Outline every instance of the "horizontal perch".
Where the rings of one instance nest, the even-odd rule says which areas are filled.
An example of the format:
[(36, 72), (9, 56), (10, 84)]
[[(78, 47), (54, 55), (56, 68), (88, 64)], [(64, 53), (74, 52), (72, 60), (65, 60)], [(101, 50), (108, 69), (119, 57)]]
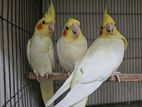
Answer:
[[(142, 74), (119, 74), (120, 80), (121, 81), (125, 81), (129, 82), (127, 81), (131, 82), (134, 81), (132, 82), (137, 81), (142, 81)], [(66, 80), (68, 78), (68, 74), (66, 73), (53, 73), (48, 76), (48, 80)], [(27, 75), (29, 79), (34, 80), (36, 80), (36, 75), (34, 73), (30, 72), (29, 73), (28, 75)], [(118, 81), (116, 77), (117, 76), (112, 76), (107, 80), (110, 81)], [(39, 76), (39, 80), (46, 80), (46, 77), (43, 77)]]

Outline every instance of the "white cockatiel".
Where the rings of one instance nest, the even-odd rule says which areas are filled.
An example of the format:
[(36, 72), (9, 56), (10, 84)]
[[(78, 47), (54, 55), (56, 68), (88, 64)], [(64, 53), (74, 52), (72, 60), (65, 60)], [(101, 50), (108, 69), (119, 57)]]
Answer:
[(46, 106), (48, 106), (56, 99), (68, 89), (70, 88), (70, 89), (69, 93), (54, 107), (85, 107), (87, 100), (86, 98), (98, 88), (99, 88), (101, 84), (105, 81), (113, 74), (114, 74), (120, 65), (123, 59), (124, 55), (125, 48), (127, 47), (127, 43), (126, 39), (122, 36), (116, 28), (116, 26), (115, 22), (107, 12), (107, 10), (105, 9), (103, 22), (102, 25), (100, 35), (94, 42), (90, 47), (80, 62), (75, 68), (72, 74), (71, 75), (65, 82), (62, 86), (55, 94), (46, 104)]
[(73, 18), (69, 18), (67, 21), (63, 30), (62, 36), (60, 38), (57, 43), (57, 50), (59, 61), (62, 67), (69, 73), (71, 73), (73, 70), (75, 66), (75, 64), (77, 64), (84, 55), (87, 50), (87, 41), (83, 34), (82, 33), (80, 27), (80, 22), (77, 20)]
[(52, 2), (52, 0), (48, 10), (43, 17), (43, 18), (40, 19), (36, 25), (34, 33), (32, 37), (28, 42), (27, 47), (27, 54), (28, 60), (30, 64), (33, 69), (34, 73), (35, 73), (40, 84), (41, 92), (44, 103), (53, 95), (53, 81), (49, 80), (39, 80), (38, 78), (39, 74), (41, 76), (46, 76), (46, 78), (48, 78), (48, 74), (52, 73), (52, 70), (54, 66), (54, 49), (53, 44), (51, 38), (53, 32), (55, 27), (55, 12), (54, 7)]

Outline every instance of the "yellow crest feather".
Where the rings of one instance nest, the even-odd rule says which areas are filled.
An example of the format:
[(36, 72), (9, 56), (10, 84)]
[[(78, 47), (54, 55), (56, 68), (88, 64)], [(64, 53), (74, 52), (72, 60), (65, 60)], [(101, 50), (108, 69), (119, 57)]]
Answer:
[(54, 6), (52, 0), (51, 1), (51, 3), (46, 13), (45, 14), (45, 20), (48, 22), (53, 21), (51, 22), (55, 22), (55, 11)]
[(115, 22), (112, 17), (108, 14), (107, 10), (107, 6), (104, 11), (103, 22), (102, 26), (104, 26), (108, 24), (108, 23), (112, 23), (115, 24)]
[(78, 23), (76, 24), (80, 25), (80, 22), (77, 20), (73, 18), (69, 18), (67, 21), (67, 24), (65, 25), (69, 26), (75, 23)]

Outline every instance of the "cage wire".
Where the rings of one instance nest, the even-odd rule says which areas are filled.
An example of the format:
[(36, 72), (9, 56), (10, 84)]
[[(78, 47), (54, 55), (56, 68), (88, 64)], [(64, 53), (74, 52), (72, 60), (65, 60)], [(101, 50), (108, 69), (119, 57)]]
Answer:
[[(31, 81), (24, 76), (31, 70), (27, 60), (26, 53), (26, 48), (27, 40), (32, 36), (36, 22), (40, 19), (42, 15), (47, 9), (49, 5), (50, 0), (0, 0), (0, 107), (43, 107), (43, 102), (42, 102), (38, 83), (35, 81)], [(115, 20), (118, 28), (123, 35), (127, 38), (128, 42), (128, 48), (125, 54), (124, 60), (119, 69), (119, 71), (123, 73), (142, 74), (142, 46), (141, 48), (142, 40), (142, 36), (141, 32), (142, 24), (142, 0), (108, 0), (108, 10), (111, 15)], [(56, 52), (56, 44), (58, 39), (61, 35), (62, 30), (66, 21), (69, 17), (73, 17), (77, 19), (81, 22), (81, 29), (88, 41), (89, 46), (95, 39), (99, 34), (99, 32), (102, 20), (102, 16), (105, 5), (105, 0), (53, 0), (56, 12), (56, 28), (54, 33), (53, 40), (55, 48), (55, 57), (56, 61), (55, 68), (55, 72), (64, 72), (59, 63)], [(110, 82), (106, 82), (96, 91), (89, 97), (88, 106), (99, 105), (110, 104), (116, 104), (115, 107), (141, 107), (141, 103), (142, 97), (142, 82), (122, 82), (118, 83)], [(61, 85), (64, 81), (55, 81), (54, 86), (56, 91)], [(120, 104), (125, 102), (128, 104)], [(114, 106), (115, 105), (109, 105), (109, 107)], [(136, 102), (132, 104), (131, 102)]]
[(0, 107), (39, 107), (39, 105), (40, 99), (38, 99), (38, 95), (32, 86), (37, 87), (36, 90), (38, 87), (37, 83), (32, 82), (25, 78), (25, 74), (30, 70), (29, 65), (27, 61), (26, 54), (26, 47), (27, 41), (32, 35), (34, 28), (35, 24), (37, 21), (41, 16), (41, 1), (39, 0), (0, 0)]

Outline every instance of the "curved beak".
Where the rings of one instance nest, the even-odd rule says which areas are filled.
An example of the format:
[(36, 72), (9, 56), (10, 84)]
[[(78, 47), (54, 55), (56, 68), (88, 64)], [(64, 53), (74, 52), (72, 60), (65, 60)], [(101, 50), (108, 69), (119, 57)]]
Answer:
[(79, 29), (77, 25), (75, 24), (74, 23), (71, 27), (72, 31), (76, 37), (79, 33)]
[(55, 24), (53, 23), (48, 25), (50, 26), (48, 27), (50, 32), (54, 32), (55, 28)]
[(106, 25), (106, 29), (108, 32), (112, 32), (114, 28), (114, 26), (111, 22), (110, 24)]

